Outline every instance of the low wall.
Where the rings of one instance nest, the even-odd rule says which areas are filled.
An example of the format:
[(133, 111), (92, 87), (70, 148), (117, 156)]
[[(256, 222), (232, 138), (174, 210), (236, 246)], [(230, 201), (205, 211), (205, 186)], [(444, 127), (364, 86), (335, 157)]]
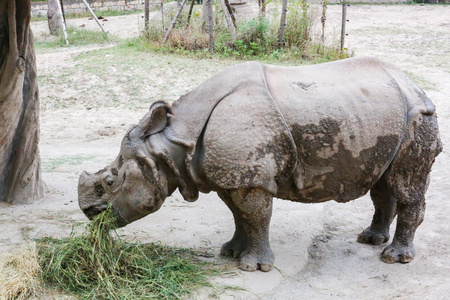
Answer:
[[(144, 0), (103, 0), (105, 1), (97, 0), (96, 1), (88, 0), (87, 1), (94, 11), (123, 10), (144, 10)], [(63, 2), (65, 13), (74, 13), (87, 12), (88, 10), (86, 6), (82, 0), (70, 0), (68, 1), (64, 0)], [(32, 2), (32, 16), (46, 16), (47, 14), (48, 6), (47, 1), (43, 2)], [(361, 2), (377, 4), (384, 3), (406, 3), (411, 0), (345, 0), (349, 3), (361, 3)], [(450, 0), (421, 0), (425, 3), (430, 3), (434, 4), (441, 3), (445, 3), (450, 4)], [(231, 4), (236, 4), (250, 2), (257, 2), (257, 0), (230, 0)], [(149, 5), (160, 5), (160, 1), (151, 0)], [(340, 3), (342, 0), (329, 0), (329, 3)], [(309, 0), (310, 2), (317, 3), (323, 0)]]
[[(125, 0), (118, 0), (96, 1), (88, 1), (87, 1), (94, 11), (102, 11), (115, 10), (119, 11), (124, 10), (139, 10), (144, 9), (144, 0), (127, 0), (125, 4)], [(74, 13), (89, 12), (86, 6), (82, 0), (73, 0), (71, 1), (63, 1), (63, 4), (65, 13)], [(48, 5), (47, 1), (44, 2), (32, 2), (31, 14), (34, 18), (34, 16), (47, 16)], [(160, 1), (157, 2), (151, 1), (150, 5), (159, 5)]]

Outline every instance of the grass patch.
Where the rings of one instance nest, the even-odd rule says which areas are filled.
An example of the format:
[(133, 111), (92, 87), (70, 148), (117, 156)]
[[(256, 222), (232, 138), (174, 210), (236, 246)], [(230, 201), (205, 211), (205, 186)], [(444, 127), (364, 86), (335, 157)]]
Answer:
[[(104, 17), (119, 16), (126, 15), (139, 14), (144, 12), (144, 10), (134, 10), (131, 9), (127, 10), (110, 10), (98, 11), (94, 11), (97, 17), (101, 17), (100, 16)], [(85, 11), (87, 12), (67, 13), (64, 14), (66, 20), (67, 19), (88, 18), (92, 17), (92, 13)], [(44, 21), (48, 20), (48, 19), (47, 15), (38, 15), (40, 16), (35, 16), (31, 18), (31, 22), (38, 21)], [(158, 6), (154, 5), (150, 5), (150, 10), (156, 10)], [(35, 1), (38, 2), (40, 1)]]
[(49, 287), (75, 295), (83, 299), (141, 299), (145, 298), (166, 299), (177, 299), (187, 296), (197, 289), (203, 287), (213, 287), (208, 280), (211, 276), (220, 274), (219, 268), (215, 265), (203, 262), (196, 258), (193, 252), (187, 249), (176, 249), (156, 244), (147, 244), (131, 243), (123, 241), (117, 236), (113, 237), (109, 232), (114, 232), (114, 220), (110, 208), (98, 216), (87, 226), (87, 230), (81, 235), (63, 239), (44, 238), (37, 241), (39, 264), (42, 268), (41, 277), (44, 283)]
[(43, 172), (55, 172), (60, 166), (65, 165), (78, 165), (82, 163), (87, 160), (89, 160), (95, 157), (96, 156), (64, 156), (60, 157), (51, 159), (43, 159), (42, 162), (42, 168)]
[[(109, 10), (95, 11), (96, 16), (99, 17), (101, 16), (104, 17), (118, 16), (127, 15), (137, 14), (144, 13), (143, 9), (139, 10), (135, 10), (130, 9), (126, 10)], [(65, 14), (65, 17), (69, 19), (84, 18), (89, 18), (93, 15), (89, 12), (79, 12), (77, 13), (69, 13)], [(156, 5), (150, 5), (150, 10), (155, 10)]]
[[(110, 43), (116, 41), (116, 39), (110, 35), (106, 35), (104, 32), (99, 29), (98, 31), (88, 30), (82, 28), (78, 28), (69, 26), (66, 29), (70, 46), (83, 46), (87, 45), (96, 44), (102, 45)], [(38, 39), (36, 40), (35, 44), (38, 48), (41, 47), (45, 48), (62, 47), (67, 46), (65, 40), (64, 34), (61, 32), (56, 38), (52, 39), (46, 39), (42, 40)]]
[(412, 72), (408, 71), (403, 71), (403, 73), (409, 77), (416, 85), (425, 90), (432, 90), (436, 91), (437, 89), (436, 84), (420, 76), (419, 76)]

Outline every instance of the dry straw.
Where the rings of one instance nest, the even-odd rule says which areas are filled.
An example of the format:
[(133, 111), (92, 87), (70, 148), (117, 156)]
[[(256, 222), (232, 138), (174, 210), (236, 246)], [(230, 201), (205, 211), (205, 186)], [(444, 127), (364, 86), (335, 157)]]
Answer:
[(37, 252), (35, 243), (31, 243), (21, 249), (13, 254), (5, 254), (0, 257), (0, 299), (5, 300), (16, 299), (20, 300), (23, 299), (27, 299), (32, 296), (38, 291), (40, 290), (40, 283), (39, 276), (41, 269), (38, 260)]

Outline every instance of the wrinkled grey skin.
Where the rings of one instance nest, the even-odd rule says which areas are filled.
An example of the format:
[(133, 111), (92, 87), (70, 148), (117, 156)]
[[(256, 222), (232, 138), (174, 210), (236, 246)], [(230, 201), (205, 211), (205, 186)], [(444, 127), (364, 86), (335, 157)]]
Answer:
[(358, 242), (380, 244), (389, 241), (389, 227), (394, 217), (398, 215), (396, 232), (392, 242), (383, 252), (381, 259), (387, 263), (411, 261), (414, 257), (413, 236), (424, 217), (426, 192), (430, 170), (435, 158), (442, 150), (434, 106), (424, 93), (395, 67), (373, 58), (354, 58), (341, 61), (312, 66), (290, 67), (270, 66), (252, 62), (237, 65), (220, 72), (174, 103), (172, 107), (163, 102), (155, 102), (139, 124), (128, 132), (123, 140), (119, 156), (111, 165), (93, 175), (85, 172), (80, 176), (78, 190), (80, 207), (90, 219), (111, 203), (116, 213), (118, 225), (124, 226), (159, 209), (166, 198), (178, 188), (186, 201), (196, 201), (199, 192), (216, 191), (233, 213), (236, 227), (234, 237), (222, 246), (221, 254), (240, 258), (240, 267), (245, 270), (271, 271), (274, 263), (274, 255), (269, 246), (269, 228), (273, 197), (308, 203), (332, 200), (344, 202), (360, 197), (369, 191), (375, 207), (375, 213), (371, 225), (359, 235)]

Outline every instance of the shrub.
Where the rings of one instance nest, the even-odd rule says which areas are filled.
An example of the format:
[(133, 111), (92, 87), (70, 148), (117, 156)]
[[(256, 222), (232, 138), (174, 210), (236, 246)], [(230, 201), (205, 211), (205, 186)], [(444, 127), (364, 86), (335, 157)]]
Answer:
[[(267, 17), (261, 16), (248, 20), (237, 20), (236, 39), (233, 40), (228, 30), (222, 10), (217, 1), (214, 4), (214, 15), (215, 23), (214, 27), (215, 51), (225, 56), (248, 58), (257, 56), (266, 59), (274, 60), (289, 59), (320, 59), (331, 60), (348, 57), (347, 52), (341, 52), (339, 48), (326, 46), (323, 39), (315, 40), (312, 35), (314, 19), (318, 16), (306, 0), (295, 0), (289, 3), (285, 32), (286, 46), (280, 50), (278, 42), (279, 16), (277, 12)], [(171, 51), (176, 50), (188, 51), (205, 50), (209, 48), (209, 37), (205, 30), (202, 15), (202, 7), (198, 5), (194, 7), (189, 26), (187, 26), (188, 14), (188, 8), (184, 9), (166, 44), (162, 44), (166, 28), (168, 28), (176, 11), (177, 6), (173, 5), (164, 11), (164, 22), (159, 19), (152, 20), (148, 29), (144, 35), (153, 48)]]
[(311, 44), (312, 40), (311, 36), (312, 30), (312, 26), (314, 19), (315, 15), (314, 11), (310, 8), (310, 4), (304, 0), (294, 0), (288, 3), (288, 10), (286, 26), (285, 33), (285, 40), (289, 48), (304, 50)]

